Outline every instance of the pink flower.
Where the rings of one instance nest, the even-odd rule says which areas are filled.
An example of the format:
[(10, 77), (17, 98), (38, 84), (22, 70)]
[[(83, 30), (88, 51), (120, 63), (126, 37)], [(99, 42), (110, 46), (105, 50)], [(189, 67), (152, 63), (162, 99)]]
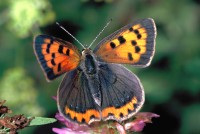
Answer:
[(121, 134), (126, 134), (126, 132), (124, 128), (124, 126), (120, 125), (122, 124), (116, 123), (116, 127), (117, 129), (120, 133)]
[(142, 131), (144, 127), (146, 124), (144, 121), (139, 119), (138, 121), (137, 119), (132, 122), (128, 123), (125, 124), (125, 130), (130, 130), (131, 131), (138, 132)]
[(126, 131), (137, 132), (141, 132), (146, 124), (147, 123), (152, 123), (151, 119), (159, 117), (159, 115), (153, 113), (147, 112), (141, 112), (137, 114), (136, 114), (134, 119), (131, 122), (130, 120), (126, 121), (125, 121), (124, 125), (118, 123), (114, 121), (98, 122), (96, 122), (90, 125), (91, 126), (85, 125), (81, 125), (64, 118), (61, 114), (57, 113), (55, 117), (63, 124), (67, 127), (65, 128), (54, 128), (52, 129), (55, 133), (60, 134), (88, 134), (93, 133), (106, 134), (108, 133), (113, 134), (117, 132), (117, 131), (121, 134), (126, 134)]
[(54, 128), (52, 129), (55, 133), (60, 134), (90, 134), (88, 132), (78, 131), (74, 131), (68, 128), (60, 128), (62, 129), (58, 128)]
[(139, 112), (141, 113), (137, 113), (135, 116), (136, 119), (131, 122), (126, 123), (124, 126), (125, 130), (127, 130), (135, 132), (141, 132), (146, 124), (147, 123), (152, 123), (151, 119), (154, 117), (156, 118), (161, 116), (158, 115), (153, 113), (147, 112)]

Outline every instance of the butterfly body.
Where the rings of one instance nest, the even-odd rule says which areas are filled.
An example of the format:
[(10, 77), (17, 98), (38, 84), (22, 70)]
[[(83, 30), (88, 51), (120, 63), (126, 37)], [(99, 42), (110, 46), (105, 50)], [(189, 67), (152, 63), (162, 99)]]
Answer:
[(64, 117), (80, 124), (90, 124), (93, 122), (98, 121), (115, 120), (119, 122), (130, 118), (140, 110), (144, 102), (144, 89), (138, 77), (126, 68), (119, 64), (129, 64), (134, 66), (145, 67), (149, 65), (154, 54), (156, 31), (154, 20), (149, 18), (136, 21), (127, 25), (119, 30), (110, 35), (101, 41), (94, 50), (87, 48), (82, 51), (82, 53), (72, 44), (66, 41), (47, 35), (40, 35), (35, 38), (34, 45), (35, 54), (46, 76), (47, 80), (52, 80), (66, 72), (67, 72), (61, 83), (57, 93), (58, 102), (57, 103), (59, 111)]
[(99, 64), (94, 54), (91, 50), (92, 49), (85, 49), (82, 51), (82, 55), (81, 59), (82, 59), (80, 63), (79, 69), (82, 70), (88, 81), (88, 85), (90, 90), (90, 94), (91, 93), (94, 100), (100, 107), (101, 105), (101, 97), (100, 86), (98, 74), (99, 68)]

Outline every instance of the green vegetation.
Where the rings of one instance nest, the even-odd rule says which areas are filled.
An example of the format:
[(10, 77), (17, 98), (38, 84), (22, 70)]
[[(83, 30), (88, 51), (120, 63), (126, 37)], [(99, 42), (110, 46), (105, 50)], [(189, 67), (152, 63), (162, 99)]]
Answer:
[[(200, 130), (198, 126), (200, 123), (200, 59), (200, 2), (196, 0), (99, 0), (33, 0), (1, 0), (0, 3), (0, 100), (7, 100), (7, 105), (17, 113), (23, 113), (29, 116), (38, 116), (53, 117), (57, 111), (56, 102), (50, 97), (56, 95), (56, 91), (61, 81), (61, 77), (51, 83), (47, 83), (34, 54), (32, 44), (34, 36), (40, 34), (47, 34), (61, 38), (72, 42), (82, 49), (72, 38), (56, 25), (56, 21), (62, 25), (84, 44), (90, 44), (91, 42), (103, 27), (110, 19), (113, 19), (112, 23), (98, 39), (96, 43), (119, 28), (135, 20), (142, 18), (154, 18), (157, 27), (156, 51), (151, 66), (145, 69), (129, 67), (140, 79), (144, 87), (146, 94), (146, 102), (142, 110), (159, 114), (160, 118), (155, 119), (154, 124), (146, 127), (143, 133), (176, 134), (180, 133), (185, 134), (199, 134)], [(24, 134), (37, 132), (38, 126), (33, 129), (27, 129), (23, 131)], [(52, 133), (50, 127), (48, 133)], [(93, 44), (92, 48), (96, 47)]]

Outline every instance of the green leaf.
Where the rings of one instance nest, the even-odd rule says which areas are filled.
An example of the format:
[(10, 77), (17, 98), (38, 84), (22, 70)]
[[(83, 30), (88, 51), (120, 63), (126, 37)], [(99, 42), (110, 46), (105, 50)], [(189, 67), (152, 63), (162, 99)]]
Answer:
[[(30, 122), (29, 126), (43, 125), (53, 123), (57, 121), (56, 119), (52, 118), (38, 117), (36, 117)], [(30, 116), (29, 118), (31, 118)]]

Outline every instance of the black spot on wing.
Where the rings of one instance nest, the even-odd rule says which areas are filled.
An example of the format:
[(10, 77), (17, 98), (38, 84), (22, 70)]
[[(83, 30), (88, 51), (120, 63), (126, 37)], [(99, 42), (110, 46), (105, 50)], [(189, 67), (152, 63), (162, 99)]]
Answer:
[(116, 47), (115, 43), (111, 42), (110, 45), (111, 48), (115, 48)]
[(63, 53), (63, 47), (64, 46), (60, 45), (58, 51), (59, 53)]
[(108, 116), (114, 116), (114, 114), (112, 113), (108, 113)]
[(126, 42), (125, 38), (123, 36), (119, 36), (118, 39), (119, 43), (122, 44)]
[(141, 35), (137, 29), (133, 30), (133, 31), (137, 36), (138, 39), (141, 39), (142, 36)]
[(138, 34), (137, 37), (139, 39), (141, 39), (142, 35), (141, 37), (141, 34)]
[(51, 61), (51, 64), (55, 66), (56, 64), (53, 58)]
[(60, 64), (59, 62), (57, 71), (60, 72), (61, 70), (61, 62)]
[(90, 120), (95, 118), (95, 115), (91, 115), (90, 118)]
[(66, 115), (67, 117), (71, 117), (70, 113), (67, 113)]
[(141, 52), (139, 51), (141, 50), (139, 46), (135, 46), (135, 52), (137, 53)]
[(135, 30), (134, 31), (135, 34), (139, 34), (139, 32), (137, 29)]
[(52, 58), (55, 58), (55, 53), (52, 53)]
[(74, 121), (77, 121), (77, 117), (74, 117)]
[(129, 27), (129, 31), (132, 32), (133, 30), (132, 26), (130, 29)]
[(68, 57), (70, 54), (70, 49), (67, 49), (66, 54)]
[(134, 40), (132, 40), (131, 43), (133, 46), (137, 45), (137, 42)]
[(83, 117), (81, 121), (83, 123), (85, 123), (85, 119)]
[(130, 53), (128, 53), (128, 58), (131, 62), (133, 59), (132, 54)]
[(124, 116), (123, 113), (120, 113), (120, 117), (122, 118)]
[(49, 53), (50, 51), (51, 43), (47, 44), (46, 52)]

